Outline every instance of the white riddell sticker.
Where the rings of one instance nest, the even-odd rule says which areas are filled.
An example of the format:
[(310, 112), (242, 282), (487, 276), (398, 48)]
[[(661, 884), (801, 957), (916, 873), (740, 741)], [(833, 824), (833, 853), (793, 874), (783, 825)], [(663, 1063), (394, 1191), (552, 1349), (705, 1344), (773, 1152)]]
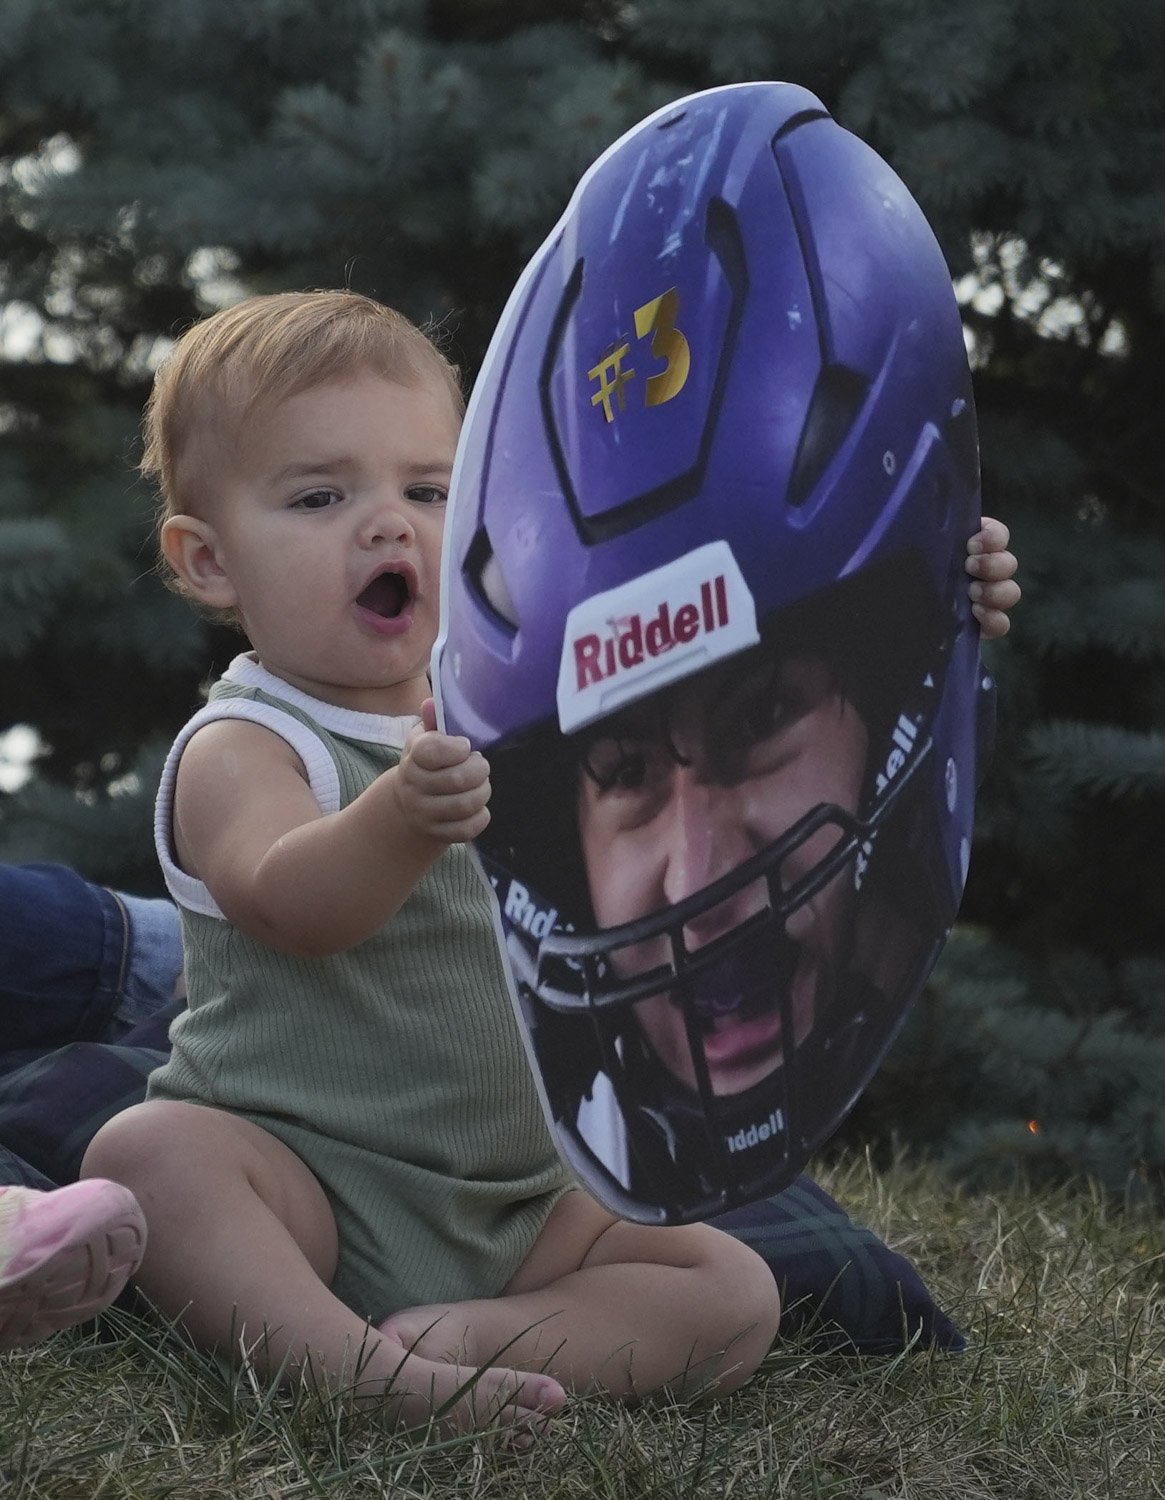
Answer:
[(703, 546), (662, 567), (576, 605), (568, 614), (557, 686), (558, 717), (562, 733), (570, 733), (642, 697), (759, 642), (755, 605), (727, 541), (720, 540)]

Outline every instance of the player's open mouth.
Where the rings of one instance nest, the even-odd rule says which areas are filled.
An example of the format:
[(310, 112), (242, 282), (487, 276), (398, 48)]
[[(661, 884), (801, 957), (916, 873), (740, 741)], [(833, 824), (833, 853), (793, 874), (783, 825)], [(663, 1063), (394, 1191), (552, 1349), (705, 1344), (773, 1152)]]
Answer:
[(743, 1067), (766, 1061), (775, 1068), (782, 1060), (781, 1043), (782, 1024), (779, 1011), (771, 1008), (766, 1012), (761, 1012), (748, 1018), (737, 1016), (725, 1026), (703, 1034), (701, 1040), (706, 1061), (711, 1067), (726, 1070), (736, 1067)]
[[(771, 930), (767, 926), (752, 934), (751, 940), (727, 953), (686, 987), (687, 1002), (705, 1031), (722, 1030), (725, 1025), (752, 1020), (762, 1015), (773, 1013), (779, 1006), (778, 998), (783, 983), (781, 958)], [(682, 990), (672, 997), (677, 1003), (686, 994)]]
[(356, 598), (355, 603), (363, 618), (377, 630), (393, 633), (408, 626), (416, 593), (416, 574), (409, 563), (388, 564), (370, 579)]

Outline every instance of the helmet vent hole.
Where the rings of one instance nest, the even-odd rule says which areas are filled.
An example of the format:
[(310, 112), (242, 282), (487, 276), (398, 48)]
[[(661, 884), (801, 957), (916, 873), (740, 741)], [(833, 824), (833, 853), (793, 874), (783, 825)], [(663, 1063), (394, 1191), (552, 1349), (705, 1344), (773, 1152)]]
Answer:
[(845, 366), (835, 364), (825, 366), (819, 374), (804, 425), (789, 486), (787, 499), (790, 506), (799, 507), (807, 501), (856, 420), (870, 385), (865, 376)]
[(511, 633), (518, 628), (518, 611), (487, 532), (483, 529), (477, 533), (466, 557), (465, 575), (479, 599), (501, 625)]
[(976, 489), (979, 481), (979, 460), (977, 430), (973, 403), (969, 393), (954, 400), (943, 431), (963, 484)]

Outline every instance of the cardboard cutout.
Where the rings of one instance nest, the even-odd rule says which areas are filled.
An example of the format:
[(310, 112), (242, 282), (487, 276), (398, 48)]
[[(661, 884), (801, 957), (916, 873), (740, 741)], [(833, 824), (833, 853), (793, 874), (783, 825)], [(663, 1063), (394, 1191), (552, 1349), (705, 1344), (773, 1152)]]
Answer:
[(960, 321), (945, 262), (917, 206), (886, 164), (794, 85), (750, 84), (712, 90), (667, 106), (621, 139), (590, 170), (510, 299), (473, 392), (454, 476), (434, 677), (442, 727), (468, 736), (492, 764), (492, 822), (477, 847), (499, 901), (499, 931), (523, 1031), (557, 1143), (584, 1183), (617, 1213), (651, 1223), (693, 1220), (783, 1188), (853, 1105), (926, 977), (955, 915), (967, 869), (973, 812), (978, 651), (961, 564), (979, 513), (975, 425)]

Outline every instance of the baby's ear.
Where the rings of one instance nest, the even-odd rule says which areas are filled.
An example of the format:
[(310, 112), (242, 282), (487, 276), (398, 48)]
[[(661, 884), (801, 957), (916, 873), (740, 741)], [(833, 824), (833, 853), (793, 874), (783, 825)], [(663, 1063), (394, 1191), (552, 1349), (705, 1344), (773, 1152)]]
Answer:
[(212, 525), (198, 518), (181, 514), (170, 517), (161, 528), (160, 541), (165, 558), (182, 584), (184, 592), (201, 604), (214, 609), (231, 609), (237, 604), (237, 595), (222, 563), (219, 541)]

